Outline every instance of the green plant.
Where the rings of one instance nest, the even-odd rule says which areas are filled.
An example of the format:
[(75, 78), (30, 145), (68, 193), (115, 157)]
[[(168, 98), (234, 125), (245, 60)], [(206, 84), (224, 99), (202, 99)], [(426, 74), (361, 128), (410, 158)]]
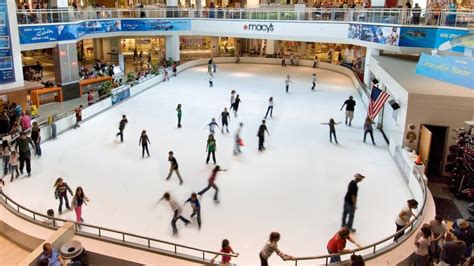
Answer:
[(135, 74), (132, 72), (128, 72), (126, 78), (127, 76), (127, 81), (125, 82), (129, 83), (135, 81)]
[(106, 81), (102, 83), (99, 90), (98, 91), (99, 97), (110, 94), (112, 91), (112, 82), (110, 81)]

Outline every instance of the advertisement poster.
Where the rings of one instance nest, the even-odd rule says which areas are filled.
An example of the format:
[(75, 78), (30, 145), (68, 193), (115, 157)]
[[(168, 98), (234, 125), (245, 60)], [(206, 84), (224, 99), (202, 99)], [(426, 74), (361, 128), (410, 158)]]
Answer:
[[(424, 28), (418, 27), (403, 27), (400, 32), (400, 37), (399, 46), (413, 47), (430, 48), (439, 48), (440, 45), (446, 42), (454, 39), (468, 34), (468, 31), (464, 30), (448, 29)], [(463, 47), (457, 47), (452, 50), (459, 52), (463, 52), (464, 51)]]
[(124, 100), (129, 97), (130, 97), (130, 89), (128, 88), (124, 89), (120, 89), (120, 91), (118, 92), (114, 92), (111, 98), (112, 104), (113, 105), (114, 105)]
[(6, 83), (10, 83), (15, 81), (15, 77), (13, 60), (11, 46), (10, 35), (10, 31), (8, 21), (8, 10), (6, 0), (0, 0), (0, 84)]
[(388, 27), (384, 26), (355, 24), (349, 24), (348, 39), (353, 39), (370, 42), (388, 45), (397, 46), (399, 41), (400, 31), (399, 27)]
[(102, 33), (113, 32), (117, 32), (121, 30), (121, 25), (120, 20), (100, 20), (98, 21), (88, 21), (77, 24), (77, 38), (79, 38), (85, 35), (90, 34)]
[(158, 19), (136, 20), (122, 20), (122, 31), (187, 31), (191, 30), (191, 20), (162, 20)]
[(474, 58), (472, 57), (437, 56), (433, 56), (425, 54), (422, 54), (416, 66), (416, 73), (427, 77), (458, 85), (472, 89), (474, 89), (474, 77), (473, 73), (474, 69)]
[(53, 25), (33, 26), (19, 27), (20, 44), (24, 44), (41, 43), (45, 42), (60, 41), (72, 40), (76, 39), (76, 24), (62, 24), (60, 25)]

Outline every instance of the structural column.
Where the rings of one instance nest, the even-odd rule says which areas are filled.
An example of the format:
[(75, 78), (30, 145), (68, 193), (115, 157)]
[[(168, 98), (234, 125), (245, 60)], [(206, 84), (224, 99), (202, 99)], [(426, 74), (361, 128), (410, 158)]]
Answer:
[(79, 75), (79, 70), (77, 52), (77, 47), (75, 42), (64, 42), (59, 44), (53, 49), (53, 53), (55, 68), (55, 79), (57, 84), (62, 87), (63, 99), (64, 101), (81, 97), (80, 96)]
[(48, 8), (59, 8), (68, 7), (68, 0), (48, 0)]
[(247, 6), (245, 7), (250, 8), (259, 8), (259, 6), (260, 0), (247, 0)]
[(180, 50), (179, 35), (169, 35), (167, 36), (166, 37), (166, 60), (170, 59), (170, 58), (174, 61), (180, 62)]
[(265, 54), (270, 55), (272, 55), (276, 53), (276, 51), (277, 41), (273, 40), (271, 40), (267, 39), (266, 41), (266, 45)]
[(368, 86), (370, 86), (371, 82), (370, 73), (370, 67), (371, 57), (380, 55), (380, 50), (372, 48), (367, 48), (366, 53), (365, 61), (364, 74), (364, 83)]

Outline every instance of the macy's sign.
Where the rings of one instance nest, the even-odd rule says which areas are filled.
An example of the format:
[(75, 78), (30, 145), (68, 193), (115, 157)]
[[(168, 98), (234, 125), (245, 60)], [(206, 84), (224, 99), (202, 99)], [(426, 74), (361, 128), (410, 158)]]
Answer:
[(268, 24), (270, 25), (264, 24), (247, 24), (243, 25), (244, 32), (245, 31), (263, 31), (269, 33), (267, 32), (272, 32), (274, 31), (274, 27), (272, 23)]

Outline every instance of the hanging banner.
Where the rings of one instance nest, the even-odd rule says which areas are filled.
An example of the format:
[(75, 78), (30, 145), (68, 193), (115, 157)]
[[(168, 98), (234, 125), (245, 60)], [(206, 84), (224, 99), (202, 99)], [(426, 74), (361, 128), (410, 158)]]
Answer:
[(9, 26), (7, 0), (0, 0), (0, 84), (6, 83), (10, 83), (15, 81), (15, 77), (13, 60), (11, 44), (11, 39)]
[[(442, 44), (453, 39), (466, 35), (469, 33), (467, 30), (427, 28), (419, 27), (402, 27), (400, 33), (400, 37), (399, 46), (410, 47), (433, 48), (438, 48)], [(459, 52), (463, 52), (465, 48), (461, 47), (457, 47), (452, 50)]]
[(349, 24), (348, 38), (353, 39), (370, 42), (388, 45), (397, 46), (399, 41), (400, 29), (399, 27), (391, 27), (374, 25), (358, 24)]
[(142, 20), (134, 19), (128, 20), (122, 20), (122, 31), (191, 31), (191, 20), (172, 20), (150, 19), (140, 19)]
[(473, 73), (474, 69), (474, 58), (472, 57), (437, 56), (433, 56), (425, 54), (422, 54), (416, 67), (416, 73), (427, 77), (462, 86), (467, 88), (474, 89), (474, 77)]

